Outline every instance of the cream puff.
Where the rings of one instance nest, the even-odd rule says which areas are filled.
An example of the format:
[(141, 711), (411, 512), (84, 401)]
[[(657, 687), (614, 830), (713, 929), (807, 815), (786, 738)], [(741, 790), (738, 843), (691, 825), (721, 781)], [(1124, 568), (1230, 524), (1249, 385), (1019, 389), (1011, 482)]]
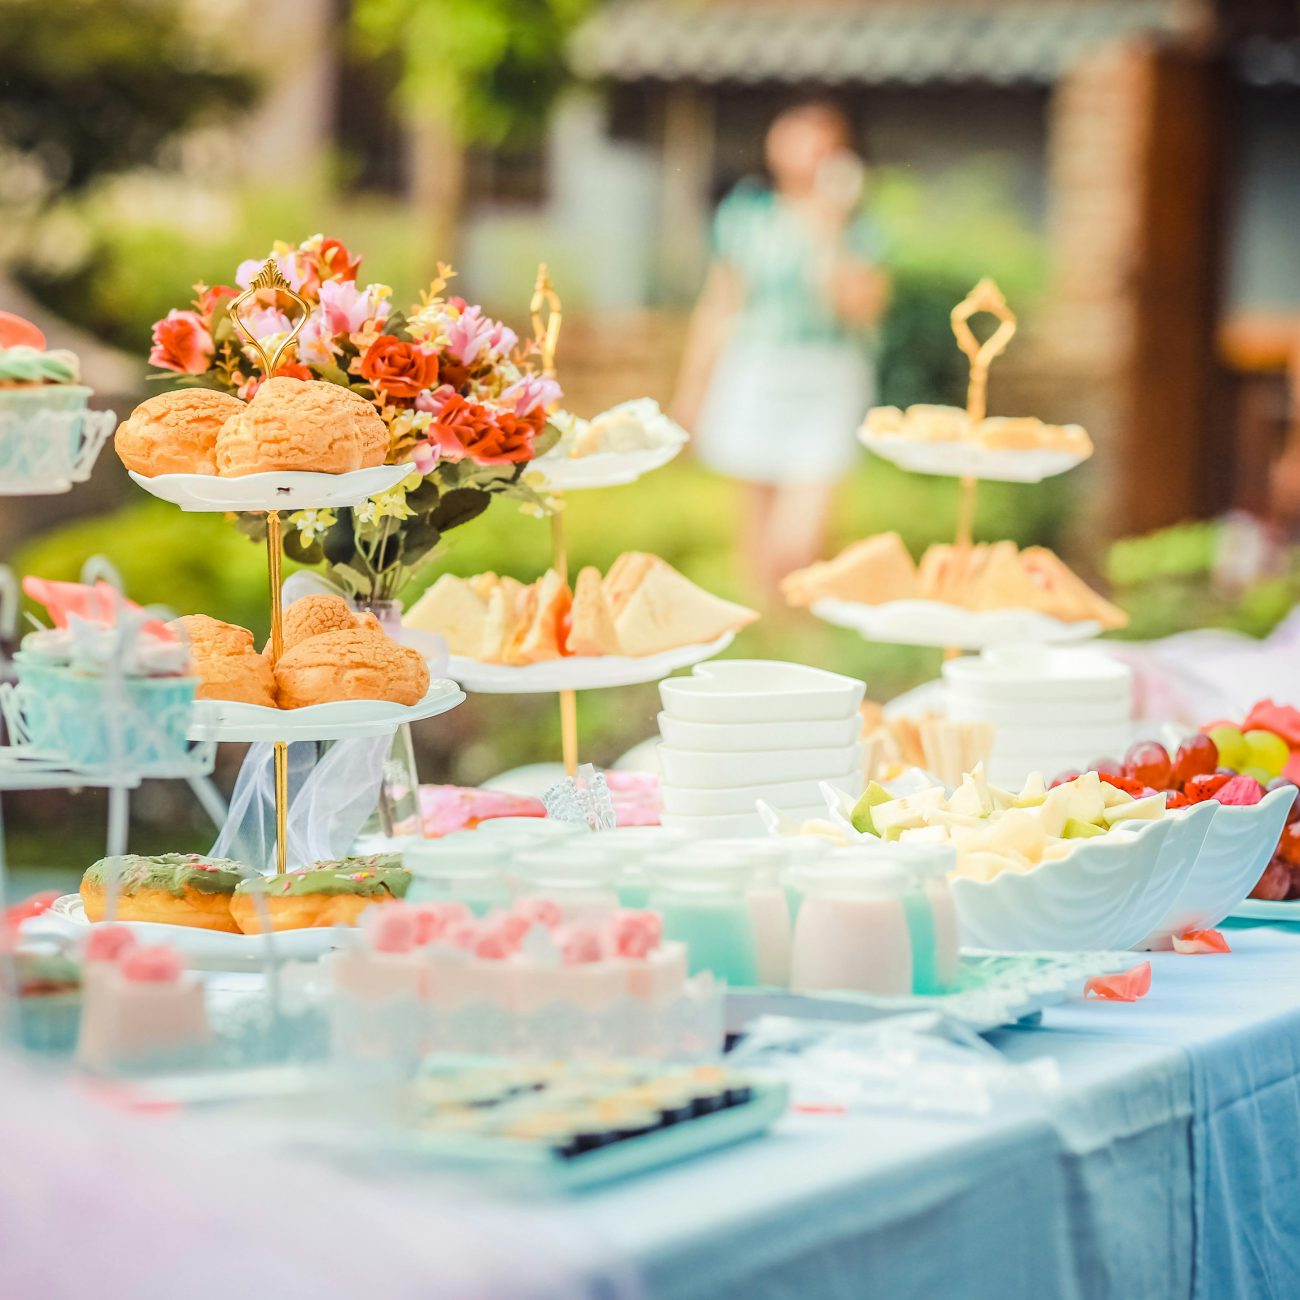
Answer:
[(307, 638), (282, 654), (274, 671), (279, 707), (287, 710), (323, 703), (358, 699), (388, 701), (408, 706), (416, 704), (427, 693), (430, 678), (427, 663), (418, 652), (391, 639), (384, 632), (362, 627), (332, 631)]
[(245, 404), (231, 395), (204, 388), (185, 388), (159, 394), (140, 404), (117, 430), (114, 447), (126, 468), (147, 477), (180, 473), (212, 475), (217, 474), (215, 449), (218, 433), (226, 422), (244, 410)]

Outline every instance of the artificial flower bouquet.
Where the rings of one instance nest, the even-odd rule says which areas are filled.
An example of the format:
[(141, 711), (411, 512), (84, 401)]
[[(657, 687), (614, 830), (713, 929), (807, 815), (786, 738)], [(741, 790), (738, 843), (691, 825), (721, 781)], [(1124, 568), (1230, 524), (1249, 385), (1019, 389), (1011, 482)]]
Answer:
[[(510, 496), (539, 514), (548, 506), (529, 480), (528, 464), (555, 444), (560, 434), (546, 422), (561, 393), (554, 379), (539, 372), (537, 347), (461, 298), (444, 294), (451, 269), (440, 265), (438, 277), (408, 314), (394, 308), (390, 287), (358, 280), (359, 262), (338, 240), (316, 235), (296, 247), (277, 242), (271, 253), (285, 278), (310, 307), (310, 315), (276, 374), (346, 385), (372, 402), (389, 429), (388, 464), (411, 462), (413, 472), (397, 486), (351, 509), (299, 511), (289, 516), (283, 547), (288, 558), (306, 565), (324, 564), (329, 575), (348, 596), (368, 601), (391, 600), (431, 556), (443, 533), (478, 517), (496, 496)], [(251, 282), (266, 259), (251, 259), (238, 266), (234, 287), (196, 285), (192, 309), (171, 311), (154, 325), (150, 363), (170, 374), (156, 377), (251, 398), (260, 382), (252, 352), (229, 317), (230, 302)], [(290, 330), (293, 324), (271, 292), (261, 293), (256, 311), (245, 309), (241, 319), (269, 353)], [(241, 515), (240, 526), (253, 537), (264, 537), (264, 516)]]

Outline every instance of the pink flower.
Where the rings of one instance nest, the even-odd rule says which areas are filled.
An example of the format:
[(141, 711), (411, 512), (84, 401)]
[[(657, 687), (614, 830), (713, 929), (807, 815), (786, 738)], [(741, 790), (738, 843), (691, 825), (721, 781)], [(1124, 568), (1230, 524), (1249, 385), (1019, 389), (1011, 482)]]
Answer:
[(305, 364), (321, 366), (331, 364), (339, 350), (334, 341), (335, 334), (323, 309), (318, 309), (308, 318), (295, 343), (297, 355)]
[(249, 312), (240, 311), (241, 322), (254, 338), (260, 340), (271, 335), (286, 333), (291, 329), (290, 321), (283, 312), (273, 307), (265, 307)]
[(382, 321), (387, 317), (390, 304), (379, 296), (379, 286), (372, 285), (360, 290), (355, 283), (327, 280), (320, 285), (320, 304), (331, 333), (335, 334), (359, 332), (368, 321)]
[(501, 404), (511, 408), (517, 416), (523, 416), (538, 408), (549, 409), (561, 399), (562, 391), (557, 381), (552, 376), (530, 374), (522, 377), (503, 391), (498, 399)]
[(411, 450), (411, 458), (419, 473), (426, 476), (434, 471), (442, 455), (439, 447), (426, 441), (420, 441)]
[(214, 342), (203, 320), (196, 312), (172, 309), (166, 317), (154, 324), (152, 331), (153, 346), (149, 355), (149, 362), (154, 366), (185, 374), (202, 374), (207, 370), (215, 351)]
[(438, 414), (450, 399), (456, 395), (455, 390), (450, 384), (444, 384), (433, 390), (426, 389), (416, 396), (414, 406), (417, 411)]
[(460, 316), (449, 320), (447, 327), (448, 339), (447, 348), (462, 364), (470, 365), (485, 348), (491, 355), (509, 352), (517, 345), (518, 339), (514, 331), (500, 322), (484, 316), (480, 307), (475, 305), (464, 308)]

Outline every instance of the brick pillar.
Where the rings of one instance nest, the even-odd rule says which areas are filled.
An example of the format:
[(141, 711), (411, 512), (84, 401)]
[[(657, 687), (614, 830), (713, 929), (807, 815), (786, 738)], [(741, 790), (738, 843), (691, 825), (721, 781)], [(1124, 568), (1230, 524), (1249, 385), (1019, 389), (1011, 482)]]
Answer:
[(1078, 395), (1075, 419), (1089, 427), (1098, 446), (1085, 511), (1090, 529), (1113, 535), (1155, 528), (1202, 512), (1215, 503), (1198, 465), (1210, 438), (1213, 334), (1217, 272), (1217, 85), (1211, 65), (1199, 55), (1135, 42), (1104, 49), (1075, 68), (1057, 87), (1050, 110), (1049, 149), (1053, 286), (1040, 334), (1046, 363), (1059, 370)]

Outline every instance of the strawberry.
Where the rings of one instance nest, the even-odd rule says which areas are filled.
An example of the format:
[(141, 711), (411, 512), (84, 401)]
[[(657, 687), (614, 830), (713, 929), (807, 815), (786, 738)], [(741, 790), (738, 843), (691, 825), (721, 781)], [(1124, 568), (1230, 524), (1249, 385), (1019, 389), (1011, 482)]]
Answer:
[(1141, 781), (1127, 777), (1103, 772), (1098, 774), (1101, 781), (1121, 790), (1135, 798), (1140, 798), (1152, 792)]
[(1195, 776), (1186, 783), (1183, 792), (1191, 803), (1197, 803), (1216, 798), (1220, 790), (1233, 778), (1225, 774), (1216, 774)]

